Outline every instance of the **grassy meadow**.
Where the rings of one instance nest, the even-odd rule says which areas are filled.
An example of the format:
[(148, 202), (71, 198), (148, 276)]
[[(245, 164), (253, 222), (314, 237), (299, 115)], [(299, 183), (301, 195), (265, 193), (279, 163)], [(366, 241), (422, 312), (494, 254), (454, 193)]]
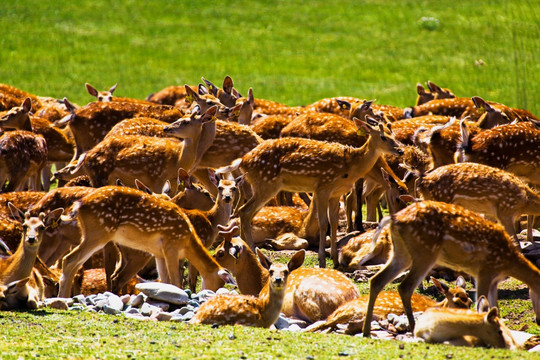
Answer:
[[(403, 107), (413, 105), (416, 98), (415, 85), (430, 80), (460, 96), (479, 96), (540, 114), (540, 20), (540, 3), (530, 0), (429, 1), (425, 0), (264, 1), (242, 0), (225, 2), (204, 0), (169, 1), (163, 0), (135, 1), (76, 0), (68, 2), (5, 0), (0, 6), (0, 81), (41, 96), (64, 97), (82, 105), (93, 100), (86, 92), (83, 83), (88, 82), (100, 90), (119, 83), (115, 95), (142, 98), (169, 85), (197, 84), (202, 76), (220, 85), (224, 75), (230, 75), (241, 93), (252, 87), (255, 96), (293, 105), (304, 105), (325, 97), (354, 96)], [(313, 359), (342, 358), (390, 359), (399, 358), (461, 359), (534, 357), (528, 353), (367, 340), (346, 336), (290, 333), (235, 327), (189, 327), (183, 324), (139, 322), (103, 315), (42, 310), (31, 312), (0, 313), (0, 357), (83, 358), (288, 358)], [(531, 324), (530, 331), (540, 335), (540, 328), (535, 325), (527, 292), (521, 284), (509, 282), (501, 293), (501, 312), (513, 330)]]

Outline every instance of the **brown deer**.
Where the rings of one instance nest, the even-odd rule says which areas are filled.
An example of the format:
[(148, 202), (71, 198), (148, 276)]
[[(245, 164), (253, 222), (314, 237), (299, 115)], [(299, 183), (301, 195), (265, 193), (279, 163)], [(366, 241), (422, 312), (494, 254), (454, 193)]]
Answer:
[(350, 239), (339, 251), (339, 265), (341, 269), (353, 272), (367, 265), (380, 264), (386, 263), (390, 257), (392, 250), (392, 243), (389, 232), (389, 228), (385, 227), (380, 234), (376, 243), (373, 243), (372, 239), (376, 229), (369, 230)]
[(226, 282), (235, 283), (230, 274), (218, 264), (208, 253), (185, 213), (173, 203), (141, 191), (125, 187), (109, 186), (98, 189), (75, 204), (70, 217), (77, 217), (82, 234), (81, 244), (63, 258), (62, 265), (63, 272), (60, 284), (59, 296), (64, 297), (69, 296), (75, 272), (92, 254), (112, 241), (120, 245), (148, 252), (154, 255), (161, 281), (180, 286), (179, 259), (184, 255), (199, 271), (203, 279), (203, 288), (216, 290)]
[(29, 189), (35, 191), (39, 190), (40, 184), (40, 175), (47, 162), (47, 145), (45, 139), (41, 136), (28, 131), (18, 130), (3, 133), (0, 137), (0, 189), (2, 189), (7, 181), (4, 191), (21, 191), (27, 182), (29, 185)]
[(38, 96), (29, 93), (25, 91), (6, 84), (0, 84), (0, 111), (5, 111), (18, 106), (27, 98), (30, 98), (32, 102), (32, 107), (36, 110), (41, 109), (42, 105), (40, 100)]
[(32, 110), (32, 104), (30, 98), (26, 98), (20, 106), (13, 108), (0, 118), (0, 128), (5, 129), (25, 130), (37, 134), (42, 135), (46, 142), (47, 146), (47, 166), (43, 174), (43, 184), (45, 189), (49, 190), (50, 167), (54, 164), (64, 164), (72, 159), (74, 152), (74, 144), (68, 137), (64, 131), (54, 126), (47, 120), (43, 118), (29, 115)]
[(461, 120), (460, 125), (462, 139), (458, 145), (458, 149), (455, 155), (457, 162), (473, 162), (480, 163), (505, 170), (512, 173), (530, 183), (535, 184), (540, 184), (540, 173), (538, 169), (540, 166), (540, 129), (528, 123), (521, 123), (504, 125), (480, 132), (474, 136), (471, 136), (471, 132), (467, 123)]
[(274, 115), (270, 115), (262, 116), (258, 118), (251, 123), (251, 127), (254, 132), (264, 140), (271, 139), (279, 138), (282, 130), (284, 128), (292, 121), (296, 118), (297, 114), (276, 114)]
[[(467, 309), (433, 308), (427, 309), (418, 320), (414, 332), (414, 336), (422, 339), (430, 343), (447, 343), (453, 345), (475, 346), (479, 345), (487, 347), (498, 348), (515, 349), (519, 348), (510, 331), (498, 316), (499, 315), (497, 307), (489, 308), (489, 302), (482, 296), (478, 302), (478, 311), (476, 312)], [(485, 301), (486, 305), (480, 305)]]
[[(325, 318), (342, 304), (359, 296), (359, 292), (351, 280), (337, 270), (317, 268), (300, 268), (290, 273), (288, 287), (284, 296), (282, 311), (286, 316), (298, 318), (311, 322), (317, 321)], [(238, 228), (232, 222), (228, 228), (220, 227), (224, 240), (216, 249), (214, 256), (218, 262), (229, 269), (237, 280), (239, 289), (243, 294), (256, 295), (265, 293), (264, 284), (268, 281), (269, 275), (268, 271), (258, 262), (255, 254), (241, 238), (233, 237)]]
[[(363, 324), (369, 299), (369, 295), (364, 295), (360, 297), (347, 302), (342, 305), (327, 317), (326, 321), (309, 328), (309, 332), (322, 331), (326, 330), (330, 331), (335, 329), (340, 324), (347, 325), (346, 333), (350, 335), (360, 332)], [(463, 277), (459, 277), (456, 281), (456, 287), (451, 289), (445, 284), (440, 282), (431, 276), (431, 280), (437, 289), (444, 297), (443, 301), (437, 302), (426, 296), (414, 293), (411, 299), (411, 305), (414, 312), (425, 311), (430, 308), (455, 308), (468, 309), (473, 302), (468, 296), (465, 288), (466, 284)], [(405, 313), (401, 299), (398, 292), (394, 291), (383, 291), (378, 296), (374, 307), (373, 314), (376, 318), (385, 319), (390, 313), (401, 315)]]
[(11, 256), (0, 258), (0, 285), (7, 285), (15, 281), (23, 280), (28, 278), (30, 280), (19, 287), (14, 297), (14, 302), (7, 301), (12, 306), (17, 303), (24, 307), (37, 308), (38, 304), (43, 298), (43, 284), (39, 274), (34, 274), (33, 268), (45, 229), (55, 224), (64, 210), (62, 208), (58, 208), (46, 215), (42, 213), (37, 217), (32, 217), (29, 212), (24, 213), (9, 202), (9, 207), (12, 213), (12, 217), (23, 224), (23, 231), (20, 244), (17, 249)]
[[(460, 271), (464, 271), (474, 277), (476, 281), (477, 296), (486, 295), (491, 304), (497, 304), (497, 283), (507, 276), (516, 278), (529, 286), (532, 303), (538, 321), (540, 314), (540, 272), (515, 246), (502, 226), (484, 219), (480, 215), (455, 205), (432, 201), (420, 201), (412, 204), (392, 216), (386, 217), (380, 222), (380, 229), (389, 224), (393, 247), (392, 256), (383, 269), (370, 279), (370, 296), (363, 331), (364, 336), (369, 336), (374, 304), (377, 296), (384, 287), (404, 270), (410, 269), (398, 288), (411, 329), (415, 329), (411, 305), (411, 296), (416, 288), (431, 269), (438, 264)], [(375, 242), (380, 231), (373, 236)]]
[(230, 108), (236, 105), (237, 100), (242, 97), (234, 87), (233, 81), (231, 77), (227, 75), (224, 79), (222, 88), (219, 88), (210, 81), (203, 78), (202, 79), (205, 84), (210, 94), (214, 96), (224, 105)]
[(77, 167), (69, 173), (73, 176), (87, 174), (95, 187), (114, 184), (118, 178), (126, 185), (135, 186), (135, 179), (139, 179), (155, 192), (159, 192), (165, 180), (176, 181), (178, 168), (192, 169), (202, 156), (201, 152), (206, 151), (212, 142), (215, 131), (212, 121), (216, 108), (212, 107), (202, 115), (191, 114), (172, 125), (164, 128), (164, 132), (174, 131), (176, 135), (184, 138), (184, 142), (179, 142), (174, 139), (140, 136), (128, 136), (108, 137), (82, 156), (77, 163)]
[(416, 106), (422, 105), (432, 100), (436, 99), (440, 99), (455, 98), (455, 96), (451, 90), (442, 88), (430, 81), (427, 82), (428, 90), (427, 92), (422, 84), (417, 84), (417, 90), (418, 98), (417, 96)]
[(148, 101), (138, 99), (112, 96), (118, 84), (113, 85), (109, 90), (103, 91), (99, 91), (92, 86), (88, 83), (85, 84), (86, 89), (91, 96), (95, 97), (97, 101), (104, 102), (128, 102), (137, 103), (145, 105), (153, 105), (153, 103)]
[(283, 138), (275, 140), (267, 140), (240, 159), (235, 160), (232, 165), (221, 169), (217, 172), (230, 172), (240, 168), (251, 186), (253, 195), (239, 210), (241, 222), (242, 236), (250, 246), (254, 246), (251, 230), (251, 220), (264, 204), (282, 190), (296, 192), (312, 192), (315, 206), (310, 207), (312, 216), (317, 212), (319, 227), (319, 265), (325, 268), (326, 260), (325, 255), (326, 231), (329, 221), (331, 228), (331, 251), (334, 262), (338, 262), (336, 241), (339, 198), (350, 190), (355, 182), (369, 171), (382, 153), (398, 153), (400, 150), (390, 131), (381, 124), (376, 128), (356, 119), (355, 121), (360, 131), (369, 134), (369, 138), (361, 148), (353, 148), (339, 144), (299, 138)]
[(420, 174), (416, 184), (418, 193), (426, 200), (433, 200), (460, 205), (467, 209), (485, 214), (497, 218), (507, 232), (517, 242), (517, 235), (514, 225), (516, 221), (522, 214), (535, 215), (540, 215), (540, 195), (534, 191), (517, 177), (506, 171), (481, 164), (466, 162), (439, 167), (427, 174)]
[(125, 102), (94, 102), (80, 108), (76, 108), (64, 97), (64, 102), (70, 114), (57, 123), (58, 126), (68, 125), (74, 137), (76, 148), (74, 159), (78, 159), (83, 153), (89, 150), (100, 142), (112, 128), (116, 124), (124, 119), (136, 117), (150, 117), (170, 123), (182, 117), (182, 113), (177, 109), (170, 106), (162, 105), (147, 105)]
[[(155, 93), (148, 95), (146, 99), (147, 101), (163, 105), (169, 105), (173, 106), (177, 108), (184, 114), (191, 108), (191, 104), (192, 100), (186, 102), (187, 94), (185, 86), (172, 85), (165, 88)], [(191, 86), (192, 91), (197, 91), (197, 86)]]
[(263, 291), (256, 297), (249, 295), (219, 295), (212, 298), (205, 302), (197, 311), (195, 315), (190, 321), (191, 324), (196, 324), (241, 325), (268, 328), (275, 323), (281, 310), (285, 294), (290, 273), (300, 267), (304, 260), (305, 252), (302, 250), (294, 254), (288, 264), (274, 263), (270, 262), (268, 258), (261, 257), (261, 264), (268, 270), (269, 276)]

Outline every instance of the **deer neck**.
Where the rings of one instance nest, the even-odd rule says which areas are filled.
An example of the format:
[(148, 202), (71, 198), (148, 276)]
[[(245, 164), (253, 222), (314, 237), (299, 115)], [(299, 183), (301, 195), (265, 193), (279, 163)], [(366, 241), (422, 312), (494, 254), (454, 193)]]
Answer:
[(192, 168), (195, 161), (197, 157), (197, 149), (200, 139), (200, 135), (195, 138), (185, 138), (183, 141), (182, 149), (179, 161), (177, 166), (178, 168), (182, 167), (189, 172)]
[(195, 169), (208, 149), (212, 146), (216, 133), (216, 125), (215, 121), (203, 125), (201, 132), (197, 137), (190, 139), (188, 138), (184, 139), (184, 144), (180, 161), (181, 164), (184, 169), (189, 172)]
[(267, 270), (261, 265), (252, 250), (244, 250), (245, 254), (244, 260), (235, 275), (239, 289), (242, 294), (247, 294), (256, 296), (260, 294), (264, 288), (264, 284), (268, 282), (269, 274)]
[(206, 216), (212, 225), (212, 242), (215, 240), (218, 234), (218, 225), (225, 225), (229, 222), (232, 210), (233, 203), (226, 203), (222, 200), (219, 195), (213, 207), (205, 213)]
[(4, 269), (1, 269), (2, 263), (0, 263), (0, 282), (5, 283), (25, 278), (30, 276), (36, 260), (38, 248), (26, 248), (24, 245), (24, 239), (23, 239), (14, 254), (5, 260), (5, 265)]
[(517, 259), (510, 264), (508, 264), (506, 275), (513, 277), (529, 286), (529, 288), (537, 294), (540, 294), (540, 270), (528, 260), (525, 257), (518, 249), (514, 249)]
[(282, 309), (285, 291), (285, 287), (280, 290), (272, 289), (270, 285), (270, 281), (267, 281), (265, 286), (259, 297), (262, 318), (264, 323), (263, 327), (270, 327), (277, 319)]
[(381, 152), (377, 147), (372, 144), (372, 137), (370, 136), (366, 142), (362, 147), (358, 148), (351, 148), (350, 151), (349, 162), (352, 166), (352, 172), (363, 174), (367, 173), (375, 164), (380, 156)]
[(527, 203), (525, 207), (522, 211), (522, 213), (524, 213), (534, 215), (540, 215), (540, 195), (538, 194), (534, 191), (528, 188), (527, 193)]

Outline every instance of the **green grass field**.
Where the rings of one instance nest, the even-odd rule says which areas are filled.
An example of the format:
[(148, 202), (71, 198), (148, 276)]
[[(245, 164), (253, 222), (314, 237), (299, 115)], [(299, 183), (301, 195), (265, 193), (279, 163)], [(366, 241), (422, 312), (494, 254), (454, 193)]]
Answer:
[[(480, 96), (512, 106), (527, 108), (539, 116), (540, 71), (540, 4), (532, 0), (429, 1), (425, 0), (303, 1), (294, 0), (217, 2), (205, 0), (174, 1), (158, 0), (144, 1), (124, 0), (113, 2), (103, 0), (59, 2), (19, 0), (3, 2), (0, 7), (0, 81), (41, 96), (66, 97), (80, 105), (94, 100), (85, 92), (84, 83), (88, 82), (101, 90), (119, 82), (116, 95), (142, 98), (169, 85), (197, 84), (202, 76), (220, 85), (224, 75), (231, 75), (241, 93), (253, 88), (255, 96), (294, 105), (308, 104), (324, 97), (347, 96), (376, 99), (378, 103), (409, 106), (415, 102), (415, 83), (431, 80), (454, 91), (459, 96)], [(526, 353), (377, 341), (337, 335), (295, 334), (257, 329), (192, 327), (181, 324), (136, 322), (116, 317), (42, 310), (34, 312), (0, 313), (0, 357), (85, 358), (296, 358), (307, 359), (348, 358), (387, 359), (403, 358), (460, 359), (534, 357)], [(514, 329), (533, 322), (530, 301), (517, 284), (515, 289), (501, 296), (501, 313)], [(536, 325), (530, 331), (540, 333)]]

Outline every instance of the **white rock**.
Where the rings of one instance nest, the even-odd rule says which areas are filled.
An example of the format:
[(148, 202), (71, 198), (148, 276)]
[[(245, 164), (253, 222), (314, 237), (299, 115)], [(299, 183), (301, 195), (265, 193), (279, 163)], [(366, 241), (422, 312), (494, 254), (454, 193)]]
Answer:
[(184, 305), (190, 300), (188, 294), (183, 290), (173, 285), (156, 282), (148, 282), (146, 283), (141, 283), (136, 285), (136, 289), (140, 291), (149, 297), (158, 300), (163, 301), (177, 305)]

